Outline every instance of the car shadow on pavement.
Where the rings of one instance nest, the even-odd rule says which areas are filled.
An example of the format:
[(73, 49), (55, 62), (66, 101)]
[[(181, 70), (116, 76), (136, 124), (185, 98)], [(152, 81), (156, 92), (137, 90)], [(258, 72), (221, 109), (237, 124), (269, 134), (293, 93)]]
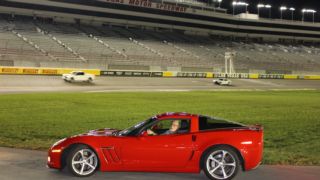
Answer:
[[(203, 180), (207, 179), (205, 175), (203, 173), (199, 174), (181, 173), (155, 173), (135, 172), (102, 172), (98, 171), (93, 175), (89, 177), (88, 177), (84, 179), (93, 180), (99, 180), (112, 179), (125, 180), (129, 179), (146, 180), (151, 180), (149, 179), (156, 180), (170, 179), (179, 180)], [(55, 179), (59, 178), (60, 179), (79, 179), (68, 172), (67, 168), (64, 169), (64, 170), (56, 170), (50, 169), (49, 172), (49, 176)]]

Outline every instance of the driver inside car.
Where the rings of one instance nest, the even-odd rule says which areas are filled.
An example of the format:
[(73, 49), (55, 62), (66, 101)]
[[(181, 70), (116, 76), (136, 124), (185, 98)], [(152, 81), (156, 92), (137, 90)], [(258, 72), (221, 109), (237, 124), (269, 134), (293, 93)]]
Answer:
[[(172, 120), (171, 128), (160, 135), (166, 135), (178, 133), (176, 132), (179, 130), (180, 126), (180, 121), (178, 120), (174, 120), (173, 122)], [(154, 130), (148, 129), (147, 132), (148, 135), (159, 135), (153, 131)]]

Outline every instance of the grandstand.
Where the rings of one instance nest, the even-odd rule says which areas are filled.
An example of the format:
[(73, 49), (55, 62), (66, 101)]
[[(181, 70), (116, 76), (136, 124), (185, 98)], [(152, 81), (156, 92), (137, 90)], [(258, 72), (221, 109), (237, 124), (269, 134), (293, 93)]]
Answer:
[(236, 51), (235, 70), (239, 73), (249, 73), (253, 72), (268, 73), (302, 73), (306, 74), (320, 72), (320, 47), (316, 44), (290, 44), (270, 42), (254, 42), (249, 39), (241, 40), (221, 36), (189, 35), (177, 30), (167, 30), (158, 28), (148, 29), (139, 27), (117, 26), (109, 24), (99, 25), (89, 25), (77, 23), (65, 23), (50, 21), (46, 21), (46, 19), (23, 16), (10, 17), (3, 14), (0, 18), (0, 66), (15, 66), (93, 68), (113, 70), (174, 71), (213, 72), (224, 72), (224, 53)]

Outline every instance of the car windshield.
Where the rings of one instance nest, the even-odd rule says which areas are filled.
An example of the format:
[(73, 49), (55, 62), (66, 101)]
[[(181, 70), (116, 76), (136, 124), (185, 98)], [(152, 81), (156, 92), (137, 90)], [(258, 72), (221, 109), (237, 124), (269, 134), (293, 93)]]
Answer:
[(120, 136), (128, 136), (134, 134), (135, 134), (135, 132), (151, 122), (152, 122), (156, 119), (153, 118), (150, 118), (150, 119), (140, 122), (137, 124), (133, 126), (123, 130), (120, 131), (115, 135)]

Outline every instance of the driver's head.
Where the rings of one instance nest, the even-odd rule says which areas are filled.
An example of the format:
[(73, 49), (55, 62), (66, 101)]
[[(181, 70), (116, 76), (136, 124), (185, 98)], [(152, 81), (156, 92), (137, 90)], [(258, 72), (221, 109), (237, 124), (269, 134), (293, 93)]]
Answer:
[(174, 120), (171, 125), (170, 131), (175, 132), (180, 128), (180, 121), (178, 120)]

